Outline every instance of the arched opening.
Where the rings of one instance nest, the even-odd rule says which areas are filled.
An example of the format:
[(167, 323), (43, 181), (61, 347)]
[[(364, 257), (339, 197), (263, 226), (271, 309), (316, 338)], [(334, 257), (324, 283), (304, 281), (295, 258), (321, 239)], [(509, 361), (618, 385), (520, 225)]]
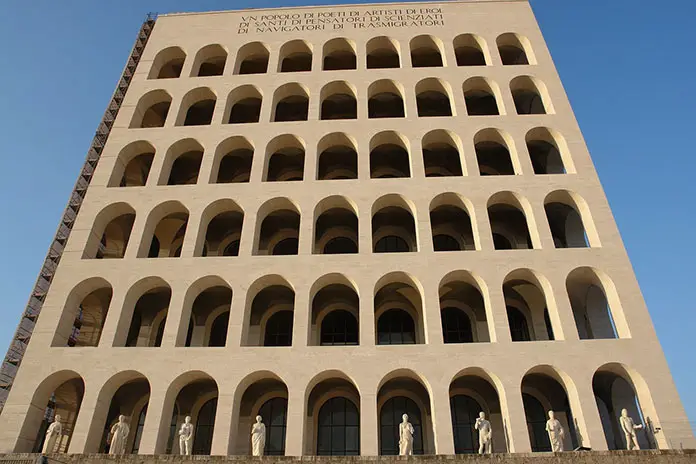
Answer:
[(618, 328), (613, 315), (613, 310), (617, 310), (617, 315), (621, 314), (621, 306), (613, 284), (608, 277), (589, 267), (583, 267), (573, 270), (566, 279), (566, 286), (580, 340), (591, 339), (605, 339), (626, 338), (630, 336), (624, 324)]
[(330, 197), (321, 201), (315, 209), (314, 246), (312, 251), (316, 254), (351, 254), (358, 253), (358, 219), (353, 206), (344, 197)]
[(565, 432), (562, 442), (564, 450), (572, 450), (578, 447), (577, 429), (579, 428), (573, 416), (569, 400), (563, 380), (556, 370), (548, 366), (540, 366), (529, 371), (523, 378), (521, 385), (522, 396), (531, 448), (533, 452), (545, 452), (552, 451), (552, 446), (546, 428), (546, 423), (549, 411), (554, 411), (555, 417), (561, 424)]
[(358, 179), (358, 157), (354, 140), (345, 134), (341, 133), (334, 133), (324, 136), (319, 142), (317, 148), (318, 157), (317, 180)]
[(202, 87), (190, 91), (183, 97), (178, 117), (177, 116), (176, 126), (187, 126), (210, 125), (212, 121), (217, 98), (214, 92), (210, 88)]
[(226, 343), (232, 293), (231, 289), (225, 285), (219, 285), (208, 288), (200, 293), (193, 302), (190, 313), (190, 321), (188, 326), (187, 335), (184, 346), (189, 347), (224, 347)]
[(498, 392), (493, 381), (486, 372), (478, 368), (469, 368), (459, 373), (451, 383), (449, 389), (451, 415), (455, 450), (455, 454), (474, 454), (479, 452), (480, 443), (478, 430), (475, 429), (476, 421), (479, 417), (479, 413), (483, 412), (486, 418), (491, 424), (491, 452), (500, 453), (508, 452), (505, 420), (502, 414)]
[(210, 376), (201, 372), (192, 372), (183, 375), (173, 383), (166, 397), (171, 397), (178, 387), (178, 392), (172, 405), (168, 409), (166, 402), (163, 417), (168, 417), (167, 411), (172, 410), (172, 416), (166, 450), (167, 454), (183, 454), (179, 448), (178, 432), (186, 417), (190, 415), (194, 428), (191, 455), (210, 455), (216, 416), (219, 391), (217, 384)]
[(137, 104), (129, 128), (151, 128), (164, 127), (172, 100), (171, 95), (163, 90), (154, 90), (147, 93), (141, 97)]
[(320, 120), (350, 119), (357, 119), (357, 102), (355, 94), (355, 89), (344, 81), (335, 81), (324, 86), (321, 91), (321, 109)]
[(165, 158), (160, 175), (160, 185), (191, 185), (197, 183), (204, 152), (204, 148), (195, 139), (184, 139), (172, 145), (167, 152)]
[(453, 44), (457, 63), (457, 66), (484, 66), (488, 64), (487, 57), (488, 51), (485, 42), (481, 37), (471, 34), (461, 34), (454, 38)]
[(315, 385), (307, 395), (306, 424), (306, 438), (304, 454), (308, 455), (329, 456), (360, 456), (360, 395), (354, 384), (340, 372), (329, 372), (322, 375), (323, 379)]
[[(634, 430), (635, 436), (639, 449), (656, 449), (657, 445), (654, 434), (655, 427), (651, 418), (644, 413), (633, 378), (624, 365), (612, 363), (600, 367), (593, 376), (592, 386), (607, 445), (609, 450), (624, 450), (629, 449), (626, 435), (621, 426), (621, 418), (622, 410), (626, 408), (627, 414), (633, 421), (634, 425), (643, 427)], [(646, 384), (634, 373), (644, 395), (646, 395), (646, 404), (651, 404)]]
[[(195, 256), (238, 256), (239, 252), (241, 235), (244, 217), (244, 214), (236, 204), (230, 200), (227, 201), (223, 200), (210, 205), (204, 214), (204, 219), (201, 221), (202, 227), (205, 227), (205, 240), (200, 248), (197, 245)], [(207, 218), (214, 215), (211, 220)], [(208, 221), (206, 227), (204, 221)]]
[(187, 54), (179, 47), (169, 47), (162, 50), (158, 53), (153, 61), (148, 75), (148, 79), (157, 79), (176, 78), (180, 77), (184, 62)]
[(407, 141), (402, 135), (392, 131), (385, 131), (377, 134), (370, 140), (370, 178), (403, 178), (410, 177), (411, 173), (410, 164), (410, 158)]
[(423, 158), (426, 177), (438, 177), (459, 176), (463, 175), (460, 151), (460, 139), (454, 134), (445, 130), (434, 130), (424, 135), (421, 142), (423, 153)]
[(264, 74), (267, 72), (269, 59), (269, 47), (261, 42), (253, 42), (244, 45), (237, 51), (237, 60), (235, 66), (234, 74), (238, 74), (242, 75), (249, 74)]
[(375, 288), (374, 306), (375, 312), (376, 344), (382, 345), (425, 344), (425, 337), (423, 323), (421, 294), (416, 285), (410, 277), (399, 273), (395, 273), (382, 277)]
[(499, 91), (496, 85), (491, 83), (488, 79), (480, 77), (473, 77), (464, 82), (463, 86), (463, 90), (468, 116), (476, 116), (499, 115), (500, 111), (497, 103)]
[(212, 183), (238, 183), (249, 182), (254, 152), (254, 147), (246, 138), (239, 136), (233, 136), (220, 143), (216, 149), (214, 161), (210, 179)]
[(515, 175), (515, 169), (506, 136), (495, 129), (485, 129), (476, 134), (474, 141), (476, 154), (479, 170), (479, 174), (483, 176), (494, 175)]
[(109, 206), (97, 214), (89, 237), (86, 244), (82, 257), (84, 259), (118, 259), (123, 258), (127, 247), (135, 217), (135, 211), (128, 203), (116, 203)]
[[(545, 200), (544, 207), (554, 243), (556, 248), (586, 248), (590, 246), (584, 224), (583, 218), (579, 209), (576, 199), (584, 206), (584, 201), (576, 194), (565, 191), (556, 191), (548, 195)], [(585, 206), (584, 210), (589, 212)]]
[(330, 40), (324, 44), (323, 51), (323, 70), (351, 70), (357, 68), (357, 61), (356, 57), (355, 44), (347, 39), (343, 38), (336, 38)]
[(308, 119), (309, 99), (309, 91), (303, 86), (296, 83), (290, 83), (282, 86), (275, 91), (274, 96), (274, 110), (273, 121), (277, 122), (296, 121), (305, 121)]
[(279, 58), (280, 67), (278, 72), (306, 72), (311, 71), (312, 65), (312, 50), (310, 45), (303, 40), (294, 40), (284, 44), (280, 49)]
[(405, 110), (403, 96), (403, 90), (401, 85), (389, 80), (380, 80), (371, 84), (368, 89), (368, 118), (400, 118), (405, 117)]
[(377, 396), (379, 431), (379, 456), (399, 455), (399, 425), (404, 414), (408, 415), (408, 420), (413, 426), (413, 455), (434, 454), (434, 437), (429, 392), (417, 376), (410, 371), (397, 372), (389, 375), (382, 383)]
[(255, 123), (259, 122), (262, 103), (262, 95), (259, 89), (252, 85), (243, 85), (231, 91), (227, 100), (224, 121), (229, 124)]
[(271, 373), (259, 372), (251, 376), (260, 378), (252, 383), (244, 390), (239, 402), (239, 416), (237, 422), (237, 433), (232, 454), (244, 456), (248, 456), (252, 453), (249, 433), (255, 421), (256, 416), (261, 416), (266, 429), (266, 438), (264, 450), (264, 456), (284, 456), (287, 422), (288, 398), (288, 389), (284, 382)]
[(359, 316), (360, 308), (358, 295), (350, 282), (342, 276), (336, 275), (332, 275), (320, 280), (328, 283), (317, 291), (312, 299), (312, 310), (310, 323), (309, 346), (342, 346), (359, 344)]
[(539, 279), (533, 272), (526, 270), (517, 270), (509, 274), (504, 280), (503, 290), (512, 342), (548, 340), (555, 340), (554, 333), (550, 318), (545, 294)]
[(122, 345), (117, 338), (113, 346), (140, 347), (161, 347), (171, 294), (171, 288), (162, 279), (156, 279), (160, 281), (140, 296), (131, 311), (124, 311), (121, 318), (130, 318), (129, 327), (125, 340)]
[(148, 178), (156, 150), (149, 142), (143, 141), (137, 141), (129, 144), (120, 151), (108, 184), (109, 187), (130, 187), (145, 186)]
[(546, 91), (545, 86), (536, 78), (532, 78), (528, 76), (520, 76), (512, 80), (510, 84), (512, 95), (516, 109), (518, 115), (547, 114), (552, 112), (547, 109), (547, 98), (544, 94)]
[(445, 251), (456, 251), (473, 250), (477, 249), (474, 237), (471, 220), (467, 211), (468, 209), (463, 200), (457, 194), (451, 193), (446, 193), (438, 196), (431, 203), (430, 218), (434, 251), (438, 252)]
[(488, 213), (495, 250), (531, 249), (535, 247), (530, 236), (528, 222), (521, 202), (517, 195), (509, 192), (500, 192), (489, 199), (488, 206)]
[(478, 284), (473, 276), (469, 272), (459, 271), (450, 274), (440, 283), (439, 295), (443, 340), (445, 344), (456, 343), (465, 343), (486, 342), (490, 341), (489, 331), (486, 314), (484, 299)]
[(442, 53), (442, 45), (440, 40), (432, 36), (426, 35), (422, 35), (414, 38), (410, 41), (410, 50), (412, 67), (441, 67), (444, 65)]
[(414, 218), (409, 205), (399, 196), (387, 196), (378, 201), (373, 205), (372, 224), (372, 233), (373, 253), (411, 252), (418, 251), (418, 246)]
[[(118, 423), (120, 416), (125, 416), (125, 421), (130, 430), (126, 437), (125, 448), (125, 454), (138, 454), (141, 439), (150, 396), (150, 385), (147, 379), (140, 374), (133, 372), (128, 377), (132, 377), (120, 385), (111, 398), (104, 422), (104, 426), (99, 447), (99, 453), (109, 453), (114, 444), (112, 428)], [(115, 455), (119, 453), (114, 451)]]
[[(45, 449), (44, 453), (66, 453), (73, 435), (74, 428), (84, 394), (85, 386), (82, 377), (72, 371), (63, 370), (52, 374), (41, 382), (34, 393), (31, 403), (24, 418), (14, 450), (15, 453), (38, 453)], [(47, 429), (55, 420), (59, 415), (62, 426), (62, 434), (50, 443), (45, 443)]]
[(67, 300), (51, 346), (68, 346), (72, 347), (93, 346), (98, 346), (113, 294), (113, 289), (108, 282), (100, 278), (94, 278), (82, 282), (73, 290)]
[[(558, 133), (552, 133), (548, 128), (537, 128), (529, 131), (526, 136), (526, 143), (527, 147), (535, 174), (563, 174), (567, 172), (563, 158), (568, 159), (566, 143)], [(561, 152), (561, 145), (566, 153), (565, 157)]]
[(205, 77), (212, 76), (219, 76), (223, 75), (227, 59), (227, 52), (220, 44), (214, 44), (206, 46), (199, 50), (195, 57), (191, 76)]
[(366, 65), (367, 69), (400, 68), (399, 46), (397, 41), (385, 36), (381, 36), (370, 39), (366, 45)]
[(278, 199), (268, 201), (259, 212), (257, 216), (261, 222), (258, 231), (255, 250), (254, 254), (261, 255), (296, 255), (298, 252), (299, 236), (300, 216), (299, 212), (293, 203), (286, 199), (278, 198)]
[(304, 177), (305, 145), (300, 139), (292, 135), (281, 135), (270, 141), (266, 149), (266, 155), (268, 160), (267, 169), (264, 180), (268, 182), (289, 181), (302, 181)]
[(295, 293), (286, 283), (280, 281), (276, 284), (266, 286), (254, 296), (250, 306), (243, 346), (286, 347), (292, 345), (292, 339)]
[(514, 33), (506, 33), (499, 36), (496, 40), (501, 60), (503, 65), (525, 65), (532, 64), (528, 56), (527, 49), (531, 50), (529, 46), (529, 41), (524, 37)]
[(185, 236), (189, 215), (188, 211), (181, 203), (174, 201), (170, 201), (156, 207), (150, 214), (146, 223), (139, 252), (138, 257), (158, 258), (167, 257), (180, 257)]
[(415, 88), (418, 113), (419, 117), (453, 116), (452, 107), (450, 99), (449, 85), (435, 78), (428, 78), (417, 83)]

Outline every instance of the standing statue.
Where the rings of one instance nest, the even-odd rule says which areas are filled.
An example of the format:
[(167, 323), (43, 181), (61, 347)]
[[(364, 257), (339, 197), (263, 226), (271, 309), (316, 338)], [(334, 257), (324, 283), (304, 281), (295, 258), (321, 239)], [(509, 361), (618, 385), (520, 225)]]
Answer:
[(111, 435), (109, 454), (112, 455), (121, 455), (125, 454), (126, 450), (127, 437), (128, 437), (130, 431), (124, 415), (119, 415), (118, 422), (113, 425), (110, 431)]
[(262, 417), (258, 414), (255, 419), (257, 420), (253, 425), (251, 431), (252, 456), (263, 456), (265, 447), (266, 439), (266, 428), (262, 421)]
[(564, 451), (563, 441), (565, 434), (565, 432), (561, 424), (555, 417), (554, 411), (549, 411), (548, 416), (549, 418), (546, 423), (546, 430), (548, 434), (552, 449), (553, 452), (560, 452)]
[(55, 452), (56, 444), (60, 437), (62, 433), (62, 425), (60, 421), (62, 416), (56, 415), (53, 423), (51, 423), (47, 430), (45, 434), (45, 438), (42, 450), (42, 454), (50, 453)]
[(491, 444), (492, 434), (492, 428), (490, 422), (487, 420), (484, 412), (480, 412), (479, 416), (476, 420), (475, 424), (475, 428), (479, 433), (479, 454), (491, 454), (492, 450)]
[(191, 416), (186, 416), (185, 421), (182, 425), (179, 431), (179, 451), (180, 455), (191, 455), (192, 444), (193, 434), (194, 429), (191, 420)]
[(403, 421), (399, 425), (399, 456), (409, 456), (413, 454), (413, 439), (414, 429), (412, 424), (408, 420), (408, 415), (404, 413), (402, 417)]
[(620, 424), (622, 429), (624, 433), (627, 446), (627, 450), (637, 449), (638, 451), (640, 448), (637, 438), (635, 430), (644, 428), (642, 424), (635, 424), (632, 418), (628, 416), (627, 408), (626, 410), (625, 408), (621, 410)]

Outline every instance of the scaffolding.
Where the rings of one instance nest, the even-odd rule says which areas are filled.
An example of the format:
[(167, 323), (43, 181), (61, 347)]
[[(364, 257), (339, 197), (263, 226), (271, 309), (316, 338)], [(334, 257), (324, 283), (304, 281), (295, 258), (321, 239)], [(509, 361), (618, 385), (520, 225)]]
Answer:
[(120, 79), (90, 146), (84, 165), (77, 180), (30, 297), (0, 369), (0, 411), (2, 411), (29, 342), (56, 269), (96, 167), (137, 66), (156, 21), (156, 15), (149, 13), (140, 30)]

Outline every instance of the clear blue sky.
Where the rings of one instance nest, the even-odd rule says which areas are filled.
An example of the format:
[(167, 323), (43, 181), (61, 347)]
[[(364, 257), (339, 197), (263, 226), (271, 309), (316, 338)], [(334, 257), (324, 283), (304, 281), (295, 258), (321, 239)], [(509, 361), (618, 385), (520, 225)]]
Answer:
[[(532, 0), (533, 6), (590, 149), (639, 280), (681, 396), (691, 420), (696, 422), (696, 366), (693, 340), (696, 317), (692, 292), (694, 281), (696, 210), (688, 205), (696, 196), (696, 158), (692, 136), (696, 127), (693, 111), (696, 106), (693, 32), (696, 28), (696, 1), (674, 0), (659, 3), (630, 0)], [(4, 51), (0, 73), (0, 146), (2, 150), (3, 181), (0, 185), (0, 321), (0, 351), (4, 353), (32, 287), (94, 133), (124, 65), (146, 12), (195, 11), (331, 3), (299, 0), (214, 1), (152, 0), (126, 1), (31, 0), (3, 2), (0, 11), (0, 42)]]

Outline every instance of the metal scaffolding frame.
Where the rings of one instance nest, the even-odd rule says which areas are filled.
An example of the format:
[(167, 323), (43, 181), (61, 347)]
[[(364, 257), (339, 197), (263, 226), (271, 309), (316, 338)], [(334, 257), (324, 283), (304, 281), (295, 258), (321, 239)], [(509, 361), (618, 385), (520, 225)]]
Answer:
[(156, 21), (156, 15), (150, 13), (142, 25), (123, 72), (93, 139), (84, 164), (70, 196), (69, 200), (30, 297), (4, 359), (0, 368), (0, 411), (2, 411), (29, 342), (56, 269), (80, 208), (90, 182), (126, 93)]

